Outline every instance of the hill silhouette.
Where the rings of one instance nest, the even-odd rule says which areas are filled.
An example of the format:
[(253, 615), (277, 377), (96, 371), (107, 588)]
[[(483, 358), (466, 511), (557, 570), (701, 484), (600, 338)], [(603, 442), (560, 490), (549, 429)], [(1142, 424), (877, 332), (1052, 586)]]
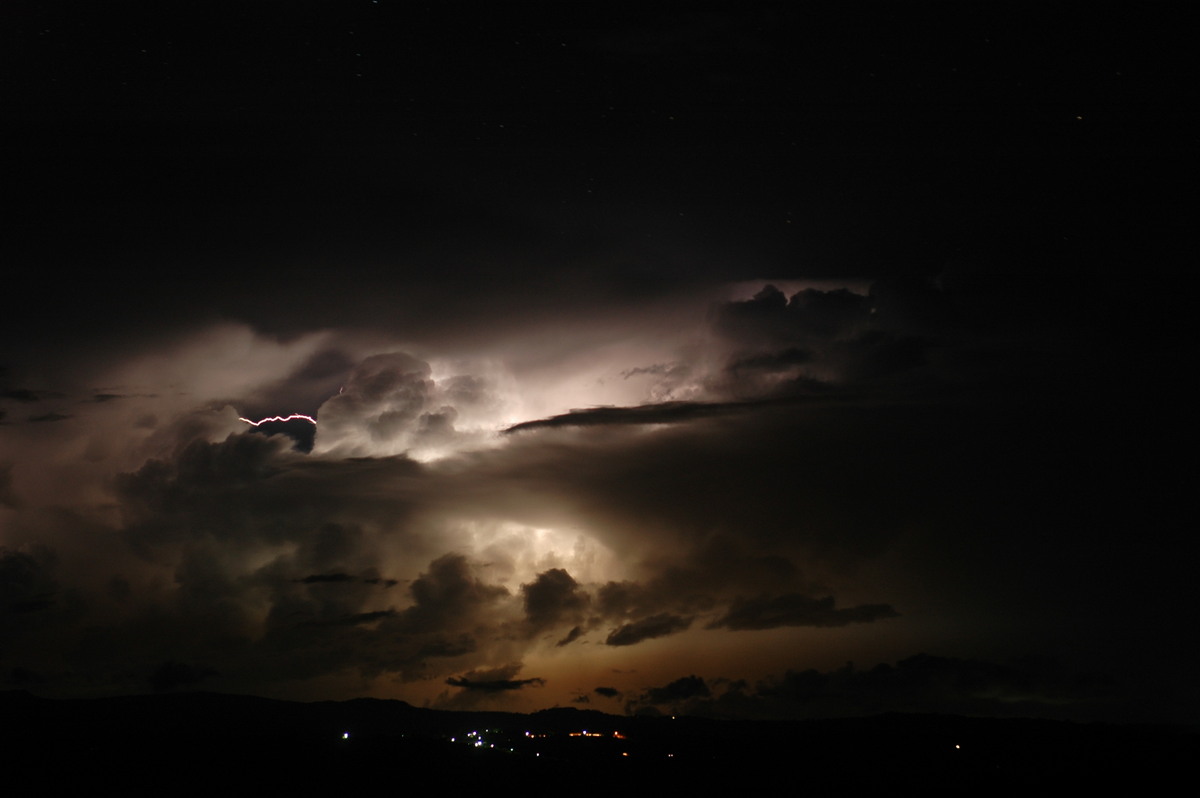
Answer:
[(557, 707), (530, 714), (444, 711), (415, 707), (402, 701), (370, 699), (302, 703), (211, 693), (190, 693), (79, 700), (51, 700), (16, 691), (0, 694), (8, 777), (41, 790), (114, 785), (137, 794), (243, 793), (297, 789), (311, 795), (323, 790), (421, 788), (425, 790), (489, 789), (507, 781), (520, 784), (523, 793), (598, 793), (612, 790), (691, 789), (710, 794), (715, 789), (771, 790), (786, 782), (816, 794), (869, 789), (960, 789), (988, 793), (1031, 787), (1074, 788), (1125, 783), (1147, 787), (1186, 775), (1199, 750), (1194, 730), (1168, 727), (1085, 724), (1045, 720), (890, 714), (864, 718), (792, 722), (728, 721), (683, 717), (621, 717), (590, 710)]

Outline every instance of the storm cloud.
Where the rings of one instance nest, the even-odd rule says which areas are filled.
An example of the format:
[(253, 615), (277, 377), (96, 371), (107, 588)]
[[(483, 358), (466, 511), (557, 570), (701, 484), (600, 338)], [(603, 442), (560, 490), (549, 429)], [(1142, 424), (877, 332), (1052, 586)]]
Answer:
[[(874, 710), (1050, 713), (1187, 718), (1196, 714), (1195, 657), (1180, 641), (1181, 618), (1195, 602), (1185, 474), (1168, 454), (1189, 426), (1175, 384), (1187, 359), (1187, 293), (1175, 287), (1191, 221), (1178, 166), (1191, 154), (1174, 47), (1123, 47), (1131, 26), (1050, 11), (1046, 30), (1072, 30), (1073, 57), (1014, 17), (896, 12), (886, 25), (751, 8), (726, 15), (737, 43), (675, 8), (597, 20), (497, 12), (451, 43), (397, 5), (369, 4), (293, 46), (273, 13), (187, 31), (96, 17), (96, 50), (57, 24), (17, 24), (5, 186), (13, 210), (2, 250), (9, 312), (0, 339), (0, 675), (51, 697), (200, 689), (309, 700), (374, 696), (436, 707), (535, 710), (585, 697), (630, 709), (773, 717)], [(644, 55), (686, 49), (688, 69)]]
[[(132, 445), (96, 436), (85, 467), (47, 456), (42, 474), (76, 472), (109, 502), (103, 512), (80, 506), (70, 511), (113, 543), (104, 556), (87, 558), (64, 523), (47, 537), (37, 515), (57, 500), (25, 462), (9, 467), (5, 490), (15, 536), (6, 555), (9, 635), (29, 645), (10, 649), (5, 664), (55, 684), (83, 642), (60, 631), (88, 616), (99, 626), (88, 642), (94, 673), (74, 672), (63, 690), (107, 689), (158, 673), (163, 663), (196, 663), (207, 688), (261, 689), (267, 677), (300, 692), (329, 679), (351, 692), (379, 682), (420, 687), (435, 702), (439, 683), (479, 694), (538, 684), (568, 690), (552, 663), (596, 649), (627, 652), (710, 636), (853, 629), (905, 623), (914, 594), (855, 576), (882, 563), (917, 530), (941, 530), (972, 522), (976, 501), (999, 509), (991, 481), (1013, 460), (983, 457), (1010, 437), (1011, 422), (979, 426), (973, 398), (933, 406), (912, 401), (914, 385), (942, 383), (930, 363), (977, 345), (977, 332), (941, 339), (900, 312), (910, 295), (802, 289), (790, 298), (768, 286), (751, 298), (696, 307), (695, 323), (714, 345), (704, 357), (685, 352), (687, 368), (614, 363), (609, 375), (635, 402), (508, 423), (527, 389), (553, 396), (557, 379), (538, 374), (528, 388), (494, 364), (419, 358), (386, 345), (383, 354), (328, 338), (261, 344), (289, 364), (188, 399), (149, 384), (109, 401), (83, 404), (89, 419), (157, 417), (153, 424), (133, 427)], [(295, 449), (286, 434), (264, 434), (237, 421), (241, 404), (231, 387), (256, 401), (290, 385), (312, 385), (317, 423), (312, 453)], [(258, 345), (256, 336), (225, 328), (170, 344), (160, 357), (204, 359)], [(508, 662), (531, 662), (539, 675), (521, 680)], [(922, 289), (923, 301), (953, 305), (955, 298)], [(187, 685), (164, 670), (155, 690)], [(67, 431), (44, 452), (73, 445), (74, 427)], [(185, 636), (150, 637), (163, 626), (190, 630)], [(887, 314), (869, 312), (879, 296), (890, 302)], [(652, 401), (674, 390), (692, 399)], [(954, 328), (949, 311), (938, 330)]]

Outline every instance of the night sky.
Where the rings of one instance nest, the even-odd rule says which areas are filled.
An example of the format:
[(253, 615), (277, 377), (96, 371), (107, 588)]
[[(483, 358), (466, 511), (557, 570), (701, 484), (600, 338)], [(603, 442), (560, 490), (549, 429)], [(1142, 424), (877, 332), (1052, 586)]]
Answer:
[[(114, 4), (7, 2), (0, 11), (0, 184), (7, 208), (0, 244), (0, 687), (62, 697), (205, 690), (307, 700), (376, 696), (436, 707), (530, 711), (559, 704), (620, 712), (690, 712), (725, 717), (826, 717), (896, 710), (1106, 720), (1196, 721), (1196, 545), (1183, 490), (1195, 482), (1183, 385), (1194, 355), (1188, 275), (1194, 268), (1194, 46), (1176, 6), (1038, 3), (502, 4), (345, 3), (169, 4), (137, 15)], [(246, 424), (296, 413), (317, 419)]]

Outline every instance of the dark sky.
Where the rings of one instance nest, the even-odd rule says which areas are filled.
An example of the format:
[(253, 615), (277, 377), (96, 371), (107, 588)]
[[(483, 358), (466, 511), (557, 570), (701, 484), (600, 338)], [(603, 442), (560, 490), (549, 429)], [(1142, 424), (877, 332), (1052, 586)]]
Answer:
[[(752, 717), (803, 717), (897, 710), (1195, 721), (1193, 541), (1185, 527), (1182, 377), (1192, 349), (1187, 294), (1195, 106), (1187, 29), (1171, 5), (995, 4), (523, 4), (483, 11), (381, 2), (175, 5), (143, 15), (106, 4), (5, 3), (1, 23), (5, 299), (0, 354), (0, 683), (53, 696), (203, 689), (306, 699), (377, 695), (437, 706), (530, 709), (574, 703), (609, 711), (685, 711)], [(242, 421), (296, 413), (316, 418), (252, 427)]]

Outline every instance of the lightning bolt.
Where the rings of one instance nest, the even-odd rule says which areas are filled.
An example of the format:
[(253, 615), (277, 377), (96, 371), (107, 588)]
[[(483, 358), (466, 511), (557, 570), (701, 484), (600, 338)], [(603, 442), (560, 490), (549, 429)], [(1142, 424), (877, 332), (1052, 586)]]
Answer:
[(302, 420), (310, 422), (315, 426), (317, 424), (317, 420), (307, 415), (294, 413), (286, 417), (276, 416), (264, 418), (256, 421), (239, 416), (239, 420), (252, 426), (257, 427), (266, 422), (282, 422), (294, 420)]

